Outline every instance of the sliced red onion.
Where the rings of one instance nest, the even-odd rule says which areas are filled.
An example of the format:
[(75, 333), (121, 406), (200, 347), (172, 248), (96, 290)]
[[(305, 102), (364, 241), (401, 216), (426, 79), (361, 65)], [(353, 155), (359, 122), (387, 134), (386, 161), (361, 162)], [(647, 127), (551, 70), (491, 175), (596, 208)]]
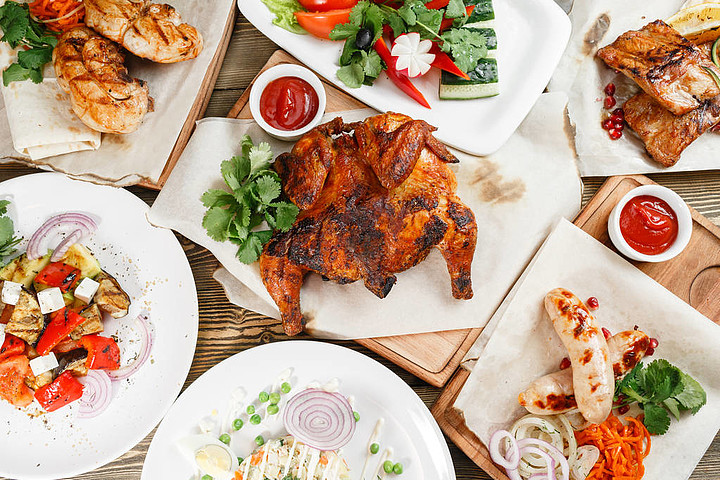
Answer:
[(322, 451), (332, 451), (341, 448), (351, 440), (356, 428), (353, 410), (347, 399), (339, 393), (328, 392), (320, 389), (307, 389), (292, 397), (286, 404), (283, 420), (286, 431), (299, 441), (309, 446)]
[(97, 224), (94, 219), (87, 215), (79, 212), (69, 212), (67, 213), (54, 216), (47, 220), (33, 235), (29, 241), (27, 249), (27, 257), (31, 260), (39, 258), (45, 255), (48, 249), (46, 243), (50, 238), (62, 233), (69, 233), (79, 229), (83, 236), (89, 235), (97, 230)]
[[(529, 450), (530, 449), (538, 449), (537, 447), (544, 449), (543, 453), (550, 452), (546, 454), (553, 458), (552, 476), (551, 480), (555, 480), (555, 459), (557, 459), (560, 464), (561, 470), (561, 480), (569, 480), (569, 464), (566, 457), (564, 455), (560, 450), (550, 443), (539, 439), (531, 438), (527, 438), (518, 440), (521, 456), (526, 452), (537, 453)], [(550, 469), (548, 471), (550, 474)], [(542, 455), (543, 458), (546, 458)]]
[[(517, 441), (513, 435), (506, 430), (498, 430), (491, 436), (488, 449), (492, 459), (495, 463), (508, 470), (514, 470), (518, 468), (520, 457), (520, 453)], [(507, 439), (509, 444), (504, 455), (500, 450), (501, 443), (503, 439)]]
[(82, 236), (82, 232), (80, 229), (76, 229), (61, 242), (54, 250), (50, 260), (52, 262), (57, 262), (62, 258), (72, 245), (76, 243), (80, 240)]
[(112, 388), (111, 381), (107, 373), (101, 370), (88, 370), (88, 374), (84, 377), (78, 379), (84, 385), (82, 397), (78, 400), (79, 406), (78, 418), (92, 418), (102, 413), (110, 404), (112, 397)]
[(109, 370), (107, 373), (113, 381), (120, 381), (125, 379), (137, 372), (148, 359), (153, 345), (153, 338), (152, 331), (149, 325), (147, 312), (142, 311), (135, 319), (140, 334), (141, 344), (140, 352), (132, 363), (126, 366), (116, 370)]

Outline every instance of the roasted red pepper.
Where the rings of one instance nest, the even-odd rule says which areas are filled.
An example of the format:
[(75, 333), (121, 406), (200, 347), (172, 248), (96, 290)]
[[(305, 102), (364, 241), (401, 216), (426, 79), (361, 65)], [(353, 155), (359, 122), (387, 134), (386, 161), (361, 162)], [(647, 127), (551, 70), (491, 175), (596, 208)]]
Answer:
[(86, 319), (70, 309), (64, 308), (54, 313), (52, 319), (46, 328), (37, 344), (36, 349), (39, 355), (46, 355), (57, 345), (61, 342), (78, 326), (83, 323)]
[[(444, 18), (441, 23), (440, 30), (440, 32), (444, 31), (452, 26), (455, 19), (456, 18)], [(466, 7), (466, 16), (468, 17), (471, 15), (475, 5), (471, 5)]]
[(24, 355), (15, 355), (0, 362), (0, 399), (4, 399), (16, 406), (23, 407), (32, 403), (33, 398), (32, 391), (24, 382), (25, 378), (32, 376), (32, 372), (30, 367), (28, 358)]
[(73, 288), (80, 279), (81, 275), (81, 270), (61, 262), (56, 262), (48, 265), (38, 274), (35, 280), (38, 283), (52, 287), (59, 287), (63, 293), (64, 293)]
[(379, 38), (375, 43), (374, 48), (387, 66), (386, 72), (393, 83), (405, 93), (426, 108), (431, 108), (429, 104), (422, 94), (412, 83), (408, 77), (400, 74), (395, 67), (395, 60), (383, 38)]
[(450, 56), (441, 50), (437, 43), (433, 42), (430, 52), (435, 55), (435, 59), (432, 63), (432, 66), (448, 72), (460, 77), (466, 80), (470, 80), (469, 76), (458, 67), (450, 57)]
[(83, 386), (71, 373), (66, 371), (60, 375), (51, 383), (36, 390), (34, 395), (36, 399), (46, 411), (51, 412), (77, 400), (82, 397), (83, 391)]
[(16, 355), (23, 354), (25, 351), (26, 344), (23, 340), (15, 336), (10, 334), (6, 334), (4, 341), (0, 349), (0, 362), (9, 357)]
[(425, 3), (425, 7), (429, 9), (433, 9), (438, 10), (436, 9), (444, 8), (448, 5), (450, 0), (430, 0), (429, 2)]
[(120, 364), (120, 351), (118, 345), (112, 338), (95, 335), (86, 335), (80, 339), (80, 343), (88, 352), (86, 363), (87, 368), (92, 369), (101, 369), (114, 370), (119, 368)]

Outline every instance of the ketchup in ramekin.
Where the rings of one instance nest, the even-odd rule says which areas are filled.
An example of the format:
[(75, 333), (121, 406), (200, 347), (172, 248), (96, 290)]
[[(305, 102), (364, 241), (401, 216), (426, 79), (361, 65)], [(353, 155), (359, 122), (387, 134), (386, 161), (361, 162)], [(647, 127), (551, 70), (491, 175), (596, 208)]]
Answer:
[(635, 250), (646, 255), (656, 255), (664, 252), (670, 248), (677, 238), (679, 226), (676, 212), (663, 199), (650, 195), (640, 195), (629, 200), (622, 210), (619, 219), (621, 233), (626, 242)]
[(271, 126), (279, 130), (288, 131), (298, 130), (309, 124), (317, 114), (319, 107), (319, 99), (317, 93), (310, 83), (298, 77), (292, 76), (284, 76), (269, 82), (262, 92), (260, 99), (260, 112), (264, 120)]

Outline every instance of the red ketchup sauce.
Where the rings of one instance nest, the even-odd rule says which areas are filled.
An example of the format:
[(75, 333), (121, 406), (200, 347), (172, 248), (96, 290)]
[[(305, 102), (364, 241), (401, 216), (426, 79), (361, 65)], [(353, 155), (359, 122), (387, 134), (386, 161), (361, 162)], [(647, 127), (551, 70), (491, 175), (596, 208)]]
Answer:
[(632, 248), (641, 253), (649, 255), (659, 254), (667, 250), (674, 242), (678, 233), (678, 220), (675, 212), (667, 203), (659, 198), (648, 195), (641, 195), (630, 200), (623, 208), (620, 217), (620, 229), (623, 237)]
[(318, 112), (319, 102), (317, 93), (307, 81), (297, 77), (286, 76), (278, 78), (270, 82), (262, 92), (260, 100), (260, 109), (263, 119), (271, 126), (279, 130), (290, 131), (299, 129), (309, 124)]

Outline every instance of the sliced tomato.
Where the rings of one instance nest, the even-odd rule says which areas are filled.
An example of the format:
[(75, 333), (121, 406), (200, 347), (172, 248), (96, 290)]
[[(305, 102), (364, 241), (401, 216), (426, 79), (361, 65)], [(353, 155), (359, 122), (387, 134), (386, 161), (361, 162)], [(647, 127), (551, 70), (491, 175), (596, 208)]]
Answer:
[(332, 10), (345, 9), (354, 7), (360, 0), (298, 0), (301, 5), (309, 12), (324, 12)]
[(28, 358), (23, 355), (17, 355), (9, 358), (0, 363), (0, 398), (5, 400), (16, 406), (21, 407), (29, 405), (33, 400), (33, 392), (23, 381), (31, 375), (31, 371)]
[(0, 349), (0, 362), (7, 358), (24, 353), (26, 345), (23, 340), (15, 336), (10, 334), (6, 334), (4, 341)]
[(319, 38), (328, 39), (330, 33), (336, 25), (341, 24), (348, 23), (351, 8), (345, 8), (347, 9), (332, 10), (325, 12), (294, 12), (299, 25), (311, 34)]

